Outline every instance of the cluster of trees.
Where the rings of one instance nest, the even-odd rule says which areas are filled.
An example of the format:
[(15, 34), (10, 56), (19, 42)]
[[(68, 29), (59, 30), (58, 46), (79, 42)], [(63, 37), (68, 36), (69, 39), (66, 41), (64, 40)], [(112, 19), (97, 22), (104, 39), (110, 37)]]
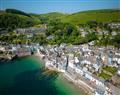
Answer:
[(38, 43), (42, 45), (45, 44), (47, 44), (46, 36), (45, 33), (40, 33), (35, 36), (33, 36), (32, 40), (31, 38), (31, 42)]
[(4, 14), (0, 14), (0, 28), (2, 28), (8, 31), (9, 32), (10, 30), (10, 32), (17, 28), (31, 27), (32, 26), (36, 24), (36, 22), (34, 21), (35, 20), (29, 17), (16, 15), (17, 14), (6, 13), (2, 13)]
[[(110, 23), (103, 23), (95, 21), (90, 21), (85, 24), (80, 26), (84, 27), (87, 26), (89, 30), (90, 29), (93, 29), (91, 30), (97, 31), (97, 29), (105, 30), (109, 32), (108, 33), (107, 35), (103, 33), (101, 34), (103, 35), (99, 35), (96, 33), (95, 35), (94, 32), (90, 34), (87, 38), (88, 38), (92, 39), (89, 41), (92, 41), (94, 39), (96, 41), (96, 45), (98, 45), (102, 46), (100, 45), (105, 46), (110, 45), (120, 48), (120, 31), (119, 33), (120, 29), (118, 28), (111, 28), (108, 24)], [(114, 31), (118, 34), (116, 35), (112, 35), (113, 30)], [(115, 21), (115, 23), (117, 22), (119, 21)], [(101, 30), (100, 32), (102, 32)]]
[[(97, 38), (95, 33), (89, 33), (86, 37), (82, 37), (81, 34), (81, 33), (77, 27), (77, 26), (74, 25), (69, 23), (62, 23), (59, 19), (55, 19), (53, 20), (52, 20), (48, 23), (47, 24), (48, 27), (45, 33), (42, 33), (35, 35), (30, 39), (27, 38), (27, 35), (23, 34), (25, 35), (18, 35), (13, 32), (11, 32), (11, 34), (3, 36), (0, 36), (0, 40), (11, 43), (30, 43), (35, 42), (33, 43), (48, 44), (46, 43), (51, 44), (57, 44), (66, 43), (77, 44), (81, 44), (89, 42), (93, 40), (96, 40)], [(2, 25), (6, 25), (2, 27), (10, 28), (9, 27), (13, 29), (17, 27), (19, 27), (20, 21), (18, 24), (17, 20), (18, 21), (20, 20), (16, 18), (16, 15), (14, 19), (13, 20), (13, 24), (11, 20), (11, 23), (6, 23)], [(47, 37), (52, 35), (53, 37), (54, 35), (54, 39), (51, 39), (47, 40)], [(8, 17), (8, 21), (10, 20)], [(7, 25), (10, 27), (5, 26)], [(16, 26), (13, 25), (15, 24)]]
[[(104, 45), (102, 46), (112, 45), (118, 47), (120, 47), (120, 34), (118, 30), (112, 29), (106, 24), (108, 23), (104, 23), (93, 21), (89, 21), (88, 23), (79, 25), (80, 26), (85, 29), (86, 27), (88, 28), (84, 31), (88, 33), (85, 37), (83, 37), (81, 36), (81, 32), (79, 28), (79, 27), (76, 26), (72, 24), (68, 23), (62, 23), (59, 19), (55, 19), (49, 22), (51, 23), (48, 23), (48, 28), (46, 32), (46, 36), (52, 35), (53, 37), (54, 35), (54, 39), (53, 39), (46, 41), (50, 44), (54, 44), (67, 43), (75, 44), (75, 45), (87, 43), (91, 41), (95, 41), (97, 42), (96, 45)], [(109, 33), (107, 35), (103, 33), (101, 39), (99, 40), (100, 35), (96, 34), (98, 33), (96, 32), (98, 28), (102, 30), (107, 30)], [(113, 36), (111, 33), (114, 31), (118, 32), (117, 35)], [(90, 33), (89, 30), (92, 30)]]
[(89, 42), (93, 40), (96, 40), (97, 38), (95, 33), (87, 33), (89, 34), (85, 37), (82, 37), (78, 27), (70, 23), (63, 23), (58, 19), (53, 19), (55, 20), (51, 20), (49, 24), (48, 22), (48, 28), (46, 32), (46, 36), (50, 36), (50, 35), (54, 36), (54, 39), (48, 41), (49, 44), (54, 44), (67, 43), (76, 44), (80, 44)]
[(30, 38), (25, 34), (18, 34), (15, 32), (10, 32), (6, 35), (0, 35), (0, 41), (1, 41), (13, 44), (25, 44), (38, 43), (42, 45), (43, 44), (47, 44), (46, 36), (45, 33), (40, 33), (36, 35), (34, 35), (34, 36)]
[(114, 36), (110, 35), (104, 36), (104, 34), (102, 38), (101, 39), (103, 40), (99, 40), (96, 44), (96, 45), (103, 46), (111, 45), (116, 47), (120, 48), (120, 33), (118, 33), (118, 34)]
[(30, 42), (27, 38), (27, 36), (22, 34), (20, 35), (19, 35), (14, 32), (10, 32), (9, 34), (5, 35), (0, 35), (0, 41), (1, 41), (13, 44), (26, 44)]

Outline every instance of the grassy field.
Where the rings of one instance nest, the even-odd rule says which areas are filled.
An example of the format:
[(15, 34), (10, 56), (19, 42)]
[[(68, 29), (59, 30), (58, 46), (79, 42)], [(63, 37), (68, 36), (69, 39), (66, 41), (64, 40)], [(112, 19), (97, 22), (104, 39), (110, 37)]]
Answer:
[(75, 24), (81, 24), (85, 23), (89, 21), (93, 21), (104, 22), (119, 21), (120, 21), (120, 10), (95, 10), (93, 11), (88, 11), (76, 13), (69, 15), (67, 15), (63, 17), (61, 17), (61, 20), (64, 22), (69, 22)]
[(67, 14), (65, 14), (57, 12), (51, 12), (53, 13), (42, 14), (39, 16), (48, 18), (50, 19), (59, 18), (69, 15)]
[(55, 12), (43, 14), (37, 15), (39, 17), (43, 17), (51, 19), (59, 18), (62, 22), (76, 24), (83, 24), (89, 21), (93, 21), (104, 22), (119, 21), (120, 21), (120, 10), (110, 9), (104, 9), (102, 10), (91, 10), (80, 12), (75, 13), (71, 14), (66, 14)]
[(103, 72), (102, 71), (99, 75), (99, 77), (100, 77), (106, 80), (109, 80), (112, 76)]
[(105, 66), (107, 67), (103, 67), (102, 70), (102, 71), (98, 76), (106, 80), (111, 79), (112, 76), (117, 72), (117, 68), (115, 67)]
[(111, 73), (112, 74), (116, 73), (117, 72), (117, 68), (116, 67), (112, 67), (108, 66), (107, 67), (103, 67), (103, 71), (104, 70)]

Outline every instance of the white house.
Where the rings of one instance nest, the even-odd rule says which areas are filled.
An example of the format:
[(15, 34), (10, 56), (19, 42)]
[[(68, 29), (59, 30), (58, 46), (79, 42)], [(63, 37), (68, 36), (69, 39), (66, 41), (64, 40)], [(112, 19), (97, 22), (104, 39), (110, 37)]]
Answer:
[(81, 75), (82, 77), (84, 74), (83, 70), (80, 69), (76, 67), (75, 70), (75, 71)]
[(117, 74), (120, 75), (120, 67), (119, 65)]
[(0, 51), (5, 51), (5, 47), (1, 46), (0, 47)]
[(69, 65), (68, 66), (72, 68), (74, 68), (74, 60), (69, 60)]
[(79, 63), (78, 57), (75, 57), (75, 63)]
[(83, 60), (82, 62), (81, 60), (81, 64), (91, 64), (91, 62), (87, 60)]
[(92, 79), (92, 74), (85, 73), (85, 77), (91, 81)]
[(81, 31), (81, 36), (84, 37), (86, 37), (88, 34), (88, 32), (84, 32), (86, 31), (82, 32)]
[(74, 54), (69, 54), (69, 62), (68, 66), (72, 68), (74, 68), (74, 62), (75, 62), (74, 58)]
[(93, 68), (94, 67), (96, 72), (98, 72), (98, 71), (100, 67), (98, 64), (93, 64)]

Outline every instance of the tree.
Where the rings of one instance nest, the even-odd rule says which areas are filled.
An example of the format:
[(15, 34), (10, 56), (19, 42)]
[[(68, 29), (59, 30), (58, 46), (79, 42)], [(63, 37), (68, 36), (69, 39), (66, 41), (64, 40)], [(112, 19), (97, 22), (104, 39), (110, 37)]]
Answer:
[(34, 40), (32, 41), (40, 44), (46, 44), (47, 43), (46, 39), (46, 35), (44, 33), (40, 33), (40, 34), (34, 36), (32, 40)]

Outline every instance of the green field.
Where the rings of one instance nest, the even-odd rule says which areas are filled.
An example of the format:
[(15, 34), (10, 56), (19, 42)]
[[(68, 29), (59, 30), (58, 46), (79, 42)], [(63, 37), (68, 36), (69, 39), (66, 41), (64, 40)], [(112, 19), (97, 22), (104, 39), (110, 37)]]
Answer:
[(99, 77), (103, 78), (103, 79), (107, 80), (111, 79), (112, 76), (107, 74), (103, 72), (102, 71), (99, 75)]
[(40, 17), (44, 17), (49, 19), (53, 19), (58, 18), (63, 22), (66, 23), (79, 24), (83, 24), (89, 21), (93, 21), (104, 22), (119, 21), (120, 21), (120, 10), (110, 9), (104, 9), (100, 10), (91, 10), (80, 12), (75, 13), (71, 14), (65, 14), (56, 12), (44, 14), (37, 15)]
[(102, 70), (102, 71), (98, 76), (106, 80), (111, 79), (112, 76), (117, 72), (117, 68), (115, 67), (105, 66), (107, 67), (103, 67)]
[(103, 71), (104, 70), (111, 73), (112, 74), (116, 73), (117, 72), (117, 68), (116, 67), (112, 67), (108, 66), (107, 67), (103, 67)]
[(93, 21), (104, 22), (119, 21), (120, 21), (120, 10), (95, 10), (97, 11), (93, 10), (95, 11), (88, 11), (76, 13), (62, 17), (61, 18), (62, 21), (65, 22), (69, 22), (75, 24), (81, 24), (85, 23), (89, 21)]

